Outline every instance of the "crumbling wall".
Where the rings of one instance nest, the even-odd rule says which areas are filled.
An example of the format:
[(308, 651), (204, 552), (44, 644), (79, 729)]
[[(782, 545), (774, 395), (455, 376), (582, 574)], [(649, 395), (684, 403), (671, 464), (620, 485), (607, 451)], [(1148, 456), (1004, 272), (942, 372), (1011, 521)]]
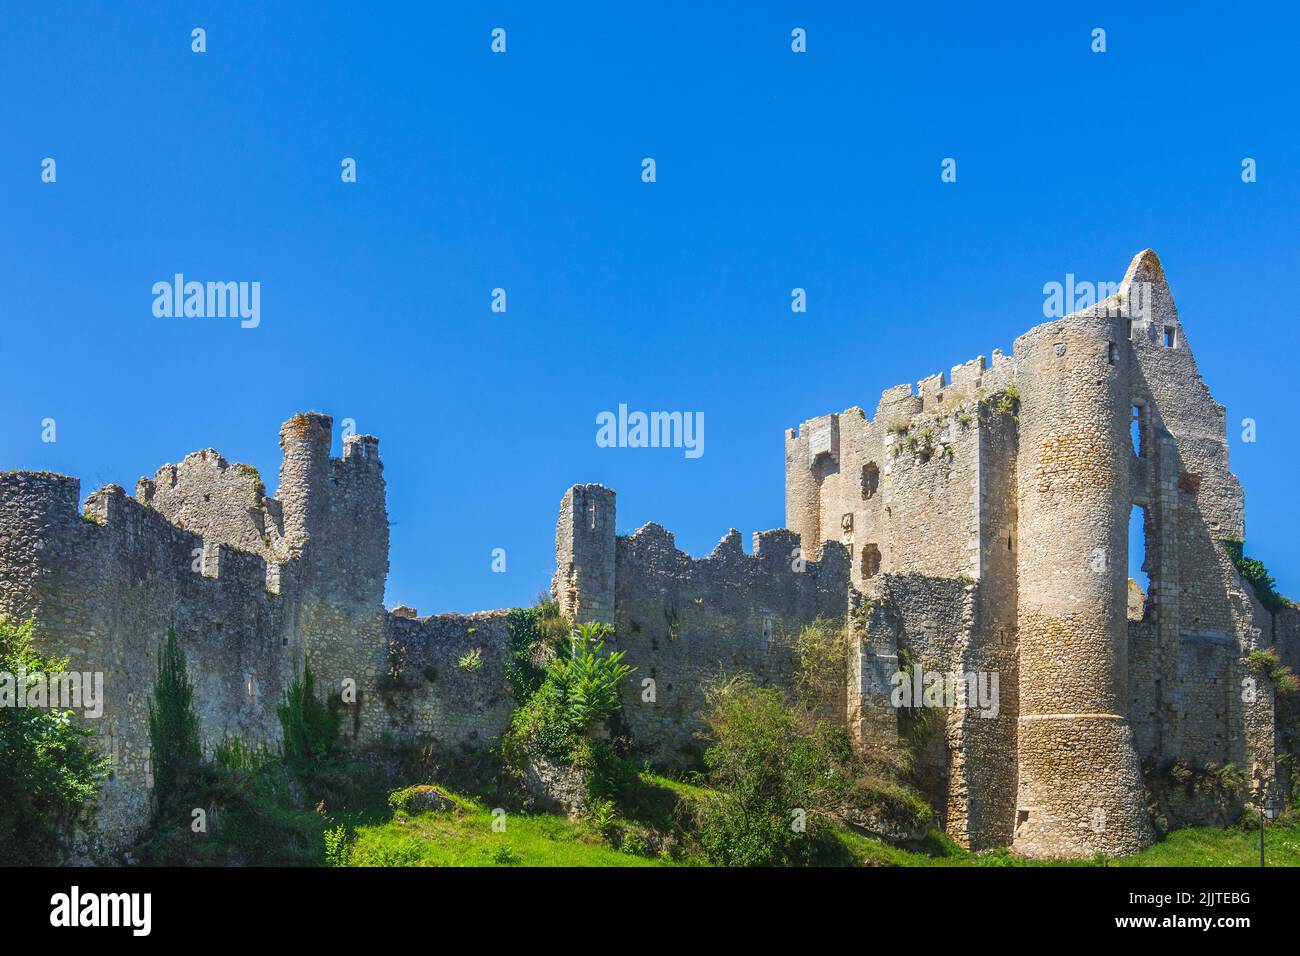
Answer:
[(154, 508), (177, 527), (193, 532), (212, 542), (273, 558), (272, 535), (280, 538), (281, 531), (275, 519), (269, 515), (265, 487), (256, 469), (242, 464), (230, 465), (215, 449), (205, 449), (186, 456), (179, 465), (169, 464), (159, 469), (152, 478), (141, 478), (137, 483), (135, 497), (141, 504)]
[[(743, 553), (739, 531), (731, 530), (707, 558), (695, 559), (677, 549), (671, 533), (652, 523), (625, 537), (616, 537), (614, 492), (594, 486), (577, 486), (564, 496), (557, 528), (557, 573), (554, 588), (563, 610), (608, 608), (614, 628), (613, 645), (626, 652), (626, 662), (637, 669), (624, 688), (624, 711), (636, 746), (657, 762), (676, 765), (692, 761), (705, 744), (696, 735), (704, 726), (698, 715), (704, 706), (703, 685), (723, 675), (747, 673), (766, 683), (787, 679), (793, 662), (785, 638), (820, 616), (843, 622), (847, 610), (849, 571), (845, 549), (832, 543), (817, 562), (805, 560), (797, 535), (784, 530), (755, 534), (753, 555)], [(596, 604), (583, 587), (587, 581), (594, 585)]]
[(448, 752), (464, 746), (483, 748), (496, 745), (509, 724), (514, 704), (504, 673), (510, 650), (505, 610), (464, 615), (448, 614), (418, 618), (388, 614), (385, 618), (386, 661), (374, 692), (383, 712), (383, 730), (398, 740), (431, 746), (435, 751)]
[[(112, 766), (97, 809), (102, 845), (110, 851), (128, 845), (147, 820), (152, 782), (148, 716), (159, 650), (170, 625), (186, 655), (206, 752), (228, 737), (276, 746), (282, 734), (276, 712), (291, 679), (309, 663), (317, 673), (319, 694), (348, 703), (345, 730), (350, 739), (370, 743), (396, 728), (433, 739), (449, 748), (495, 736), (508, 716), (501, 666), (504, 626), (499, 616), (393, 623), (382, 607), (388, 540), (384, 484), (375, 438), (349, 435), (342, 459), (329, 459), (331, 419), (315, 413), (296, 416), (283, 426), (280, 501), (263, 496), (258, 477), (208, 449), (138, 484), (139, 501), (112, 485), (90, 496), (81, 514), (77, 479), (22, 472), (0, 475), (0, 615), (14, 621), (35, 620), (37, 644), (44, 652), (70, 658), (69, 668), (103, 674), (105, 697), (102, 716), (85, 720)], [(437, 669), (444, 677), (441, 688), (383, 685), (390, 643), (405, 650), (420, 671)], [(484, 665), (472, 675), (445, 659), (481, 636)]]
[(0, 477), (0, 567), (4, 568), (4, 587), (0, 592), (0, 614), (16, 622), (34, 617), (38, 644), (45, 652), (70, 658), (69, 669), (103, 673), (105, 699), (102, 717), (85, 720), (99, 748), (110, 758), (112, 774), (103, 787), (98, 816), (104, 842), (110, 849), (128, 843), (147, 819), (151, 778), (148, 714), (159, 648), (172, 625), (187, 656), (205, 749), (209, 754), (227, 736), (276, 743), (281, 735), (275, 708), (286, 688), (295, 647), (284, 627), (286, 596), (267, 590), (266, 564), (260, 557), (220, 546), (204, 549), (202, 538), (168, 523), (158, 511), (144, 507), (113, 485), (91, 496), (84, 518), (78, 508), (79, 483), (74, 479), (42, 474), (11, 473)]

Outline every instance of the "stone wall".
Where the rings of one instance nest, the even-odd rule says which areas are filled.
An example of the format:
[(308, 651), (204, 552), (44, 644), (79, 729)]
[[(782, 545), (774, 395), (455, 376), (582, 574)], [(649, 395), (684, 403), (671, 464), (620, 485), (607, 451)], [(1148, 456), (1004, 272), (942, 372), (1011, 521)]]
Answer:
[[(560, 510), (555, 591), (562, 608), (582, 618), (594, 606), (580, 585), (574, 592), (572, 582), (595, 581), (598, 594), (613, 594), (596, 607), (610, 609), (614, 632), (612, 645), (626, 652), (625, 662), (637, 669), (624, 689), (624, 710), (636, 748), (659, 764), (678, 765), (692, 762), (705, 745), (697, 736), (703, 725), (698, 716), (704, 705), (702, 686), (722, 675), (748, 673), (765, 682), (783, 682), (792, 666), (786, 638), (820, 616), (842, 622), (848, 607), (849, 571), (846, 550), (836, 544), (824, 548), (820, 561), (804, 561), (797, 535), (784, 530), (754, 534), (752, 555), (744, 554), (739, 531), (730, 530), (708, 557), (696, 559), (677, 549), (671, 532), (650, 523), (629, 536), (615, 536), (615, 493), (597, 486), (577, 486), (565, 495)], [(567, 557), (591, 555), (594, 567)], [(611, 577), (606, 557), (612, 553), (615, 559)], [(583, 521), (575, 525), (573, 514), (583, 514)], [(643, 683), (653, 680), (653, 696)]]
[[(395, 739), (431, 747), (444, 753), (465, 746), (485, 748), (497, 745), (508, 725), (515, 704), (504, 677), (510, 646), (505, 610), (465, 615), (449, 614), (411, 618), (390, 613), (385, 617), (386, 662), (374, 693), (383, 711), (382, 728)], [(477, 650), (477, 664), (465, 655)]]
[[(102, 716), (85, 720), (113, 767), (98, 807), (99, 835), (107, 852), (127, 846), (147, 820), (152, 779), (147, 715), (160, 647), (171, 625), (186, 655), (205, 749), (210, 754), (226, 737), (277, 746), (282, 735), (276, 709), (295, 674), (312, 665), (320, 693), (348, 702), (344, 733), (359, 745), (397, 738), (448, 749), (494, 745), (511, 712), (503, 675), (505, 612), (408, 620), (388, 614), (382, 606), (388, 539), (384, 484), (375, 438), (349, 435), (341, 459), (329, 458), (332, 423), (327, 415), (295, 415), (281, 430), (284, 454), (278, 499), (266, 497), (258, 475), (209, 449), (162, 468), (137, 484), (137, 499), (113, 485), (92, 494), (81, 513), (78, 480), (44, 473), (0, 473), (0, 614), (13, 621), (34, 620), (37, 645), (47, 653), (69, 657), (71, 669), (103, 673), (106, 699)], [(470, 647), (482, 647), (482, 666), (472, 672), (455, 666)], [(394, 658), (408, 663), (397, 679), (389, 680)]]
[(104, 788), (99, 815), (105, 843), (112, 848), (128, 842), (146, 819), (151, 778), (149, 759), (148, 712), (158, 653), (168, 627), (173, 625), (189, 662), (207, 752), (227, 737), (276, 742), (281, 734), (274, 708), (285, 691), (297, 649), (285, 627), (287, 596), (268, 589), (266, 563), (261, 557), (218, 545), (205, 546), (201, 537), (170, 524), (158, 511), (143, 506), (114, 485), (90, 496), (84, 518), (78, 509), (79, 482), (62, 476), (12, 473), (0, 476), (0, 566), (5, 570), (0, 613), (12, 620), (35, 619), (37, 643), (47, 653), (69, 657), (71, 669), (104, 674), (105, 704), (102, 716), (86, 721), (102, 751), (110, 758), (112, 774)]

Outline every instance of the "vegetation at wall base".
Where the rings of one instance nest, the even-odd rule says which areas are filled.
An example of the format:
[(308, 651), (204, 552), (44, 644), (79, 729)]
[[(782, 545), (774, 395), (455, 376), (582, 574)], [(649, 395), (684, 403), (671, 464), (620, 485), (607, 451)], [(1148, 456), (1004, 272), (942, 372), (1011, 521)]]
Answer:
[[(78, 825), (89, 821), (91, 805), (108, 770), (108, 760), (100, 756), (90, 739), (91, 732), (81, 727), (72, 711), (42, 707), (17, 707), (0, 692), (0, 860), (9, 865), (48, 865), (62, 857)], [(32, 622), (15, 625), (0, 618), (0, 674), (14, 682), (9, 694), (27, 693), (15, 676), (21, 674), (54, 674), (67, 670), (68, 659), (44, 656), (32, 648)]]

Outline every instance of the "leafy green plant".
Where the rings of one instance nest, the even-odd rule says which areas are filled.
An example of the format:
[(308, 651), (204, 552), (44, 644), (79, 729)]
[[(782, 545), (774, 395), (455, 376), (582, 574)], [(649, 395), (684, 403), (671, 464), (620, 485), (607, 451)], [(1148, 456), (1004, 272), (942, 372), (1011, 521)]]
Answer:
[(1270, 648), (1251, 652), (1247, 655), (1248, 662), (1260, 668), (1273, 681), (1276, 691), (1281, 694), (1291, 694), (1300, 689), (1300, 680), (1291, 668), (1281, 662), (1275, 649)]
[(341, 824), (333, 828), (325, 830), (323, 836), (325, 861), (328, 866), (339, 867), (347, 865), (351, 839), (348, 828)]
[[(17, 707), (0, 705), (0, 859), (11, 865), (49, 865), (56, 862), (75, 826), (89, 815), (91, 804), (108, 769), (108, 760), (98, 754), (91, 741), (91, 732), (79, 725), (73, 711), (40, 707)], [(20, 673), (47, 675), (65, 671), (69, 660), (42, 655), (32, 647), (33, 626), (30, 621), (18, 626), (0, 619), (0, 676), (0, 700), (4, 695), (4, 683)], [(14, 695), (28, 691), (15, 681), (11, 689)]]
[(510, 643), (510, 655), (505, 667), (505, 676), (517, 705), (523, 705), (539, 690), (546, 677), (544, 662), (567, 637), (570, 627), (555, 602), (543, 596), (534, 607), (512, 609), (507, 616), (507, 627)]
[(650, 856), (650, 847), (644, 836), (634, 831), (629, 831), (624, 836), (620, 845), (621, 852), (636, 856)]
[(889, 775), (889, 767), (871, 765), (858, 751), (845, 728), (835, 722), (815, 719), (805, 708), (792, 703), (776, 688), (758, 686), (744, 674), (719, 681), (706, 688), (707, 709), (703, 715), (712, 743), (704, 757), (711, 783), (718, 791), (698, 807), (698, 839), (711, 863), (730, 866), (803, 865), (827, 860), (840, 851), (836, 839), (841, 819), (851, 816), (880, 817), (911, 828), (925, 827), (932, 815), (928, 807)]
[(616, 829), (617, 815), (616, 806), (612, 800), (604, 799), (597, 799), (590, 804), (589, 812), (594, 828), (608, 839), (612, 840), (613, 835)]
[(473, 673), (479, 670), (483, 666), (482, 648), (472, 648), (460, 657), (457, 662), (457, 666), (466, 672)]
[(553, 669), (555, 681), (564, 687), (569, 719), (575, 730), (583, 732), (613, 716), (620, 707), (620, 687), (634, 669), (622, 663), (625, 651), (604, 652), (606, 638), (614, 632), (608, 624), (589, 622), (575, 628), (568, 654), (556, 657)]
[(489, 858), (493, 864), (501, 866), (510, 866), (517, 865), (521, 862), (521, 858), (511, 845), (507, 843), (501, 843), (490, 850)]

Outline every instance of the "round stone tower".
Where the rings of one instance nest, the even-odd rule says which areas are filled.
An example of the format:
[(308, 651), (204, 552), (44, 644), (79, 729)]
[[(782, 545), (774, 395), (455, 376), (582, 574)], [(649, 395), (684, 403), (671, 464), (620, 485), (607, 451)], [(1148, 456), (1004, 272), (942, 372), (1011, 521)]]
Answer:
[(1100, 852), (1115, 855), (1136, 851), (1152, 841), (1132, 732), (1126, 718), (1127, 650), (1126, 606), (1128, 517), (1131, 505), (1128, 437), (1130, 352), (1122, 333), (1123, 319), (1092, 310), (1036, 327), (1016, 341), (1015, 352), (1021, 401), (1018, 469), (1019, 541), (1018, 574), (1019, 652), (1018, 791), (1013, 850), (1029, 856), (1083, 856)]
[(328, 511), (332, 417), (319, 413), (297, 413), (281, 426), (280, 442), (283, 453), (277, 495), (283, 514), (283, 540), (280, 544), (285, 558), (302, 556), (308, 540), (322, 531)]

